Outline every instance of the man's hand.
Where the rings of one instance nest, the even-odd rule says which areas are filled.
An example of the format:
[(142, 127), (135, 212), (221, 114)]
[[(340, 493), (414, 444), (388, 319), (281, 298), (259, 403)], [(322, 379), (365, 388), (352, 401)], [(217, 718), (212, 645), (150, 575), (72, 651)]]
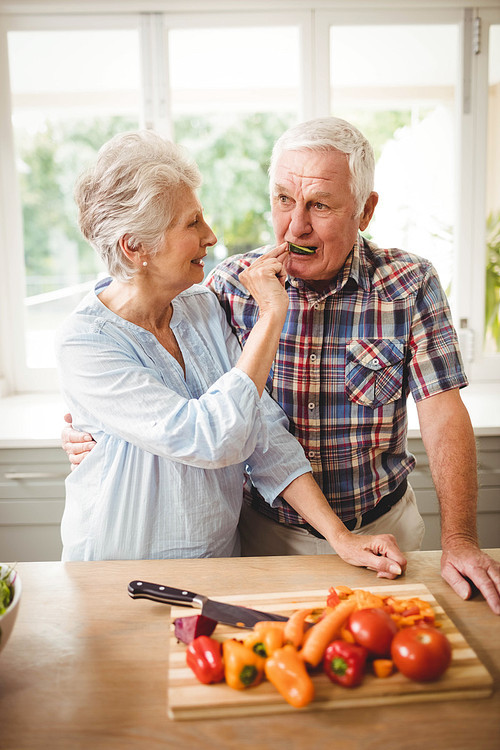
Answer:
[(471, 598), (475, 588), (481, 593), (494, 613), (500, 616), (500, 563), (496, 561), (472, 542), (461, 539), (450, 543), (443, 550), (441, 562), (441, 573), (443, 578), (463, 600)]
[(75, 430), (72, 426), (72, 418), (71, 414), (65, 414), (64, 419), (68, 426), (64, 427), (61, 434), (62, 448), (66, 453), (70, 462), (72, 471), (76, 468), (94, 447), (96, 444), (91, 435)]

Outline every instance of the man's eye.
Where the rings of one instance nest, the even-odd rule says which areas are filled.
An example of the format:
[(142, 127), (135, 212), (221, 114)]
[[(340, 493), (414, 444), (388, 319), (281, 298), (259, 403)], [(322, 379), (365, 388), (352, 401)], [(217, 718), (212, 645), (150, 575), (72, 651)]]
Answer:
[(314, 205), (314, 207), (320, 210), (323, 210), (328, 208), (328, 206), (327, 205), (320, 202), (316, 202)]
[(285, 204), (289, 202), (289, 197), (285, 195), (279, 195), (278, 197), (278, 201), (281, 203)]

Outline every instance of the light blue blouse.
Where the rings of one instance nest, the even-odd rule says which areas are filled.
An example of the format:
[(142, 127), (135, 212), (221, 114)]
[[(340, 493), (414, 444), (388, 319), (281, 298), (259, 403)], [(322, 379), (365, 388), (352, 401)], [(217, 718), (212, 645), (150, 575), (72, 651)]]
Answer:
[(265, 393), (261, 400), (253, 381), (234, 365), (241, 351), (214, 293), (197, 284), (174, 299), (171, 325), (183, 355), (187, 374), (150, 332), (115, 315), (97, 297), (110, 282), (109, 278), (99, 282), (58, 331), (56, 350), (62, 392), (77, 428), (91, 433), (97, 441), (95, 449), (66, 479), (66, 502), (62, 522), (63, 560), (221, 557), (239, 554), (238, 524), (245, 470), (268, 503), (276, 506), (279, 494), (293, 479), (311, 470), (300, 444), (289, 434), (287, 418), (279, 406)]

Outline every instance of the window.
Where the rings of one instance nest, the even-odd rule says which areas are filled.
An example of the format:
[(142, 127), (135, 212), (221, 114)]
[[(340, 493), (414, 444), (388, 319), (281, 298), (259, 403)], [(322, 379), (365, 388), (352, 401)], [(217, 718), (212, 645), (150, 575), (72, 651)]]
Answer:
[(374, 146), (377, 161), (375, 188), (381, 197), (368, 232), (380, 246), (399, 247), (427, 258), (435, 265), (445, 289), (451, 294), (453, 270), (455, 212), (454, 187), (457, 178), (455, 164), (456, 134), (456, 82), (458, 78), (458, 25), (398, 24), (387, 25), (335, 26), (330, 27), (330, 113), (345, 118), (358, 126)]
[(12, 31), (8, 36), (12, 99), (12, 116), (22, 209), (25, 270), (25, 299), (26, 365), (30, 369), (55, 367), (53, 333), (62, 316), (68, 315), (82, 296), (88, 291), (97, 274), (103, 270), (94, 251), (85, 242), (76, 228), (76, 212), (71, 186), (103, 142), (119, 131), (138, 128), (139, 122), (139, 56), (137, 30), (63, 30), (57, 31)]
[(317, 66), (328, 70), (328, 79), (316, 78), (317, 108), (353, 121), (371, 139), (377, 160), (375, 188), (381, 197), (367, 233), (380, 245), (398, 246), (430, 259), (437, 269), (449, 299), (469, 379), (476, 382), (500, 379), (500, 274), (497, 263), (498, 223), (498, 195), (495, 186), (500, 168), (498, 138), (500, 127), (497, 104), (500, 57), (497, 32), (500, 15), (499, 10), (441, 7), (423, 10), (416, 3), (402, 2), (394, 10), (360, 10), (317, 12), (316, 17)]
[(206, 215), (218, 238), (218, 245), (210, 250), (206, 262), (207, 273), (222, 257), (238, 252), (244, 252), (272, 241), (268, 193), (268, 162), (274, 141), (290, 125), (300, 119), (300, 29), (297, 23), (290, 25), (258, 25), (250, 18), (248, 26), (214, 26), (168, 29), (170, 108), (174, 139), (186, 146), (199, 165), (204, 179), (201, 196)]
[(137, 27), (122, 28), (105, 22), (97, 28), (86, 28), (83, 20), (80, 28), (60, 28), (60, 23), (54, 23), (55, 28), (13, 29), (7, 34), (11, 100), (10, 104), (14, 151), (22, 226), (23, 267), (21, 271), (23, 304), (16, 319), (19, 330), (16, 349), (18, 357), (16, 377), (28, 387), (36, 386), (36, 380), (43, 387), (54, 383), (55, 363), (53, 338), (57, 326), (91, 287), (93, 280), (104, 271), (93, 249), (84, 241), (77, 227), (73, 188), (76, 178), (93, 158), (102, 143), (118, 132), (139, 127), (141, 105), (139, 36)]
[(487, 140), (486, 222), (486, 250), (485, 315), (484, 354), (489, 355), (500, 353), (500, 24), (492, 24), (489, 31), (488, 100)]
[(205, 0), (185, 0), (182, 12), (142, 13), (142, 3), (128, 2), (125, 14), (114, 1), (103, 0), (100, 14), (77, 15), (83, 5), (75, 0), (59, 4), (63, 12), (53, 15), (58, 4), (39, 2), (34, 16), (29, 1), (19, 0), (15, 13), (0, 15), (0, 248), (4, 273), (0, 277), (0, 388), (9, 393), (57, 389), (52, 341), (55, 328), (104, 270), (78, 232), (73, 197), (75, 179), (102, 144), (115, 132), (149, 126), (185, 145), (198, 162), (205, 180), (200, 193), (205, 212), (219, 239), (207, 262), (207, 271), (226, 254), (244, 251), (272, 241), (267, 180), (268, 161), (273, 142), (292, 122), (332, 113), (355, 122), (373, 143), (377, 157), (376, 188), (381, 197), (368, 232), (379, 245), (397, 245), (433, 260), (449, 297), (471, 380), (500, 380), (500, 13), (495, 0), (483, 0), (485, 8), (463, 9), (461, 0), (447, 0), (422, 9), (418, 0), (403, 0), (391, 10), (355, 1), (339, 9), (319, 2), (297, 12), (295, 2), (270, 2), (264, 11), (242, 11), (239, 2), (211, 12)]

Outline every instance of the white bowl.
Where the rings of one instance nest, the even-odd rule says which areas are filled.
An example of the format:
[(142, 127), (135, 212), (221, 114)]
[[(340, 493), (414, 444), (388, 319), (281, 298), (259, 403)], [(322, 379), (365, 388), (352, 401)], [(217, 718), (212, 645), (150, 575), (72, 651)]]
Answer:
[[(4, 614), (0, 616), (0, 653), (5, 646), (13, 629), (16, 619), (20, 603), (22, 587), (20, 576), (14, 569), (8, 577), (8, 582), (12, 583), (14, 591), (11, 601)], [(0, 563), (0, 577), (3, 577), (9, 570), (10, 566)]]

